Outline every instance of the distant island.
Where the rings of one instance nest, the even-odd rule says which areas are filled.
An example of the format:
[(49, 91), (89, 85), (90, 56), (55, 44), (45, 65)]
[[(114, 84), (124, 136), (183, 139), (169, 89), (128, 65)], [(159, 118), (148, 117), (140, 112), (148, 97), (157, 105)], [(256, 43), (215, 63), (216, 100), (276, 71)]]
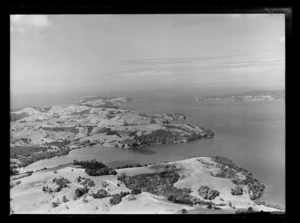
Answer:
[(187, 124), (176, 124), (171, 122), (177, 120), (186, 120), (185, 114), (173, 113), (154, 114), (150, 115), (144, 114), (138, 114), (136, 111), (120, 109), (120, 104), (129, 102), (134, 100), (130, 98), (114, 97), (98, 97), (91, 96), (78, 99), (74, 104), (66, 105), (60, 105), (49, 107), (29, 107), (16, 111), (11, 112), (10, 143), (11, 173), (17, 172), (20, 168), (39, 160), (68, 154), (70, 150), (89, 146), (100, 145), (110, 147), (117, 147), (121, 149), (137, 149), (148, 146), (172, 143), (183, 143), (204, 138), (211, 138), (215, 136), (211, 130), (200, 127)]
[(276, 90), (274, 91), (251, 91), (238, 94), (230, 95), (226, 95), (212, 96), (196, 98), (195, 100), (199, 101), (204, 100), (221, 100), (240, 101), (284, 101), (285, 99), (285, 90)]

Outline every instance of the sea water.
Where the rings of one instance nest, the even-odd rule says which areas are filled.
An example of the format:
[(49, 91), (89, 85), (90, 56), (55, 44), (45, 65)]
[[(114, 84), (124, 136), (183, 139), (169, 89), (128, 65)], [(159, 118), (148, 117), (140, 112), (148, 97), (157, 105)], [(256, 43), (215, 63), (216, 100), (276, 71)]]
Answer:
[(214, 131), (215, 137), (211, 139), (204, 139), (182, 144), (168, 144), (157, 146), (153, 146), (139, 150), (131, 150), (118, 148), (98, 146), (84, 148), (71, 151), (68, 156), (57, 157), (36, 162), (26, 167), (25, 170), (36, 170), (45, 167), (49, 168), (55, 166), (72, 162), (74, 159), (81, 160), (88, 160), (95, 159), (113, 167), (129, 164), (134, 164), (138, 163), (142, 164), (175, 161), (196, 156), (213, 156), (217, 155), (226, 157), (232, 159), (235, 163), (244, 167), (250, 171), (260, 180), (266, 185), (266, 190), (261, 199), (268, 202), (285, 206), (285, 102), (279, 101), (251, 102), (215, 101), (197, 101), (190, 95), (186, 95), (181, 97), (172, 95), (162, 97), (155, 95), (142, 95), (140, 94), (135, 96), (136, 101), (124, 104), (122, 108), (134, 110), (138, 112), (152, 114), (166, 112), (177, 112), (184, 113), (188, 118), (183, 122), (207, 128)]

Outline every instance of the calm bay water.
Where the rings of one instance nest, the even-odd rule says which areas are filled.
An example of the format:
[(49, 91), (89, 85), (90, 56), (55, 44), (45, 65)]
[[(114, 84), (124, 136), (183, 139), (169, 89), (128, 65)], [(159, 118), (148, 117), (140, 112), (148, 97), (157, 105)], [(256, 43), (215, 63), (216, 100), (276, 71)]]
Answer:
[(264, 182), (267, 187), (262, 199), (268, 202), (278, 204), (285, 206), (285, 106), (284, 102), (241, 102), (219, 101), (197, 101), (190, 97), (153, 97), (144, 95), (135, 97), (139, 100), (125, 104), (123, 108), (135, 110), (142, 113), (148, 113), (177, 112), (184, 113), (187, 117), (186, 123), (200, 126), (212, 129), (215, 133), (214, 139), (205, 139), (183, 144), (173, 144), (149, 147), (141, 150), (130, 150), (98, 146), (80, 149), (71, 151), (69, 155), (36, 162), (26, 167), (25, 170), (36, 170), (44, 167), (48, 168), (71, 162), (75, 159), (80, 160), (86, 160), (95, 159), (113, 167), (125, 164), (141, 163), (141, 164), (180, 160), (195, 156), (218, 155), (230, 158), (236, 163), (251, 171), (256, 177)]

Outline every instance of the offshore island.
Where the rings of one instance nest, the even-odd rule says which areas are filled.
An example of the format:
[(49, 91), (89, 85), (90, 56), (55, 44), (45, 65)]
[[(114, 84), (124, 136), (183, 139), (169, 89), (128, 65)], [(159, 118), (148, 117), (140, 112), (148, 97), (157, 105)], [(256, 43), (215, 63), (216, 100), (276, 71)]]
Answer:
[(251, 91), (238, 94), (230, 95), (211, 96), (196, 98), (195, 100), (199, 101), (206, 100), (221, 100), (240, 101), (284, 101), (285, 99), (285, 90), (277, 90), (273, 91)]
[(174, 143), (187, 143), (194, 140), (214, 137), (213, 131), (206, 128), (175, 122), (186, 119), (184, 114), (173, 113), (153, 114), (139, 114), (135, 111), (120, 109), (120, 104), (134, 100), (129, 98), (103, 97), (91, 97), (80, 98), (75, 104), (47, 107), (28, 107), (15, 111), (11, 111), (10, 166), (11, 179), (10, 186), (10, 193), (11, 213), (43, 213), (126, 214), (142, 213), (199, 214), (224, 214), (264, 212), (283, 213), (284, 209), (277, 205), (268, 204), (259, 200), (265, 189), (265, 185), (257, 179), (247, 170), (235, 164), (229, 159), (217, 156), (211, 157), (195, 157), (174, 162), (129, 166), (122, 166), (115, 168), (111, 168), (102, 163), (95, 160), (79, 161), (49, 169), (44, 169), (33, 172), (22, 172), (22, 168), (36, 161), (62, 155), (67, 155), (70, 150), (96, 145), (126, 149), (138, 149), (146, 146)]

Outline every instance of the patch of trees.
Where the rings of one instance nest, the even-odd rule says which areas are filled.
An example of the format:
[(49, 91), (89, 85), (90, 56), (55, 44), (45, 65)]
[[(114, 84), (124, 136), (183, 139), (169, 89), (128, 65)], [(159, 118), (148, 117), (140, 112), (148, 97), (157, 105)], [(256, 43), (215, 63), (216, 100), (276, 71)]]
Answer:
[(92, 193), (92, 197), (95, 199), (101, 199), (107, 197), (109, 197), (110, 196), (108, 192), (106, 190), (102, 189), (101, 189), (96, 192), (98, 193)]
[(231, 194), (234, 195), (242, 195), (243, 193), (243, 188), (239, 185), (238, 185), (233, 189), (231, 189)]
[(111, 128), (108, 128), (104, 127), (100, 129), (95, 132), (95, 134), (104, 133), (106, 133), (106, 135), (118, 135), (118, 132), (116, 131), (111, 130)]
[(213, 176), (221, 178), (226, 178), (230, 179), (236, 177), (236, 172), (233, 170), (229, 168), (223, 168), (225, 169), (221, 169), (218, 173)]
[(143, 191), (162, 196), (166, 197), (170, 201), (175, 203), (188, 204), (194, 204), (201, 201), (200, 200), (190, 195), (191, 191), (189, 188), (177, 188), (173, 186), (178, 180), (180, 176), (176, 172), (172, 171), (163, 171), (165, 172), (147, 174), (143, 174), (132, 176), (127, 176), (124, 174), (120, 175), (117, 179), (121, 181), (129, 188), (137, 192), (138, 188), (141, 192)]
[(88, 187), (84, 186), (83, 188), (77, 188), (75, 191), (75, 199), (78, 198), (82, 197), (84, 194), (88, 193), (89, 190)]
[(133, 164), (129, 165), (131, 164), (127, 164), (125, 165), (116, 167), (115, 169), (119, 169), (130, 168), (140, 167), (143, 165), (139, 164)]
[(84, 186), (92, 187), (95, 186), (95, 182), (92, 180), (88, 178), (86, 178), (80, 176), (74, 180)]
[(141, 189), (135, 188), (130, 192), (134, 195), (136, 195), (142, 193)]
[(115, 115), (109, 115), (109, 114), (105, 116), (109, 119), (116, 117)]
[(83, 168), (84, 168), (86, 173), (90, 176), (94, 176), (111, 175), (115, 175), (118, 173), (113, 169), (108, 167), (102, 163), (97, 161), (94, 159), (95, 160), (87, 161), (78, 161), (74, 160), (73, 164), (75, 165), (79, 165)]
[(115, 205), (119, 204), (122, 200), (122, 196), (119, 194), (115, 194), (115, 196), (114, 194), (110, 200), (109, 200), (111, 205)]
[(63, 147), (67, 145), (72, 141), (68, 140), (65, 140), (63, 141), (58, 141), (48, 142), (50, 143), (46, 142), (45, 145), (53, 146), (56, 146), (60, 148), (61, 147)]
[(64, 131), (71, 132), (76, 134), (79, 133), (79, 130), (75, 128), (77, 127), (42, 127), (43, 130), (48, 131), (59, 131), (57, 132), (62, 131)]
[(67, 178), (61, 177), (57, 179), (55, 178), (53, 179), (53, 183), (56, 183), (59, 187), (57, 188), (61, 188), (57, 191), (59, 191), (64, 188), (69, 187), (68, 184), (71, 183)]
[(209, 188), (211, 187), (205, 186), (201, 186), (198, 190), (200, 196), (201, 196), (205, 199), (213, 200), (215, 197), (219, 196), (220, 192), (219, 194), (219, 191)]
[(160, 129), (161, 130), (156, 130), (147, 135), (143, 134), (141, 136), (137, 136), (137, 134), (134, 138), (136, 142), (138, 142), (139, 145), (152, 145), (159, 144), (172, 143), (178, 141), (178, 140), (180, 137), (180, 133), (168, 131)]
[(93, 127), (92, 126), (88, 126), (87, 130), (87, 134), (90, 135), (90, 134), (93, 129)]

